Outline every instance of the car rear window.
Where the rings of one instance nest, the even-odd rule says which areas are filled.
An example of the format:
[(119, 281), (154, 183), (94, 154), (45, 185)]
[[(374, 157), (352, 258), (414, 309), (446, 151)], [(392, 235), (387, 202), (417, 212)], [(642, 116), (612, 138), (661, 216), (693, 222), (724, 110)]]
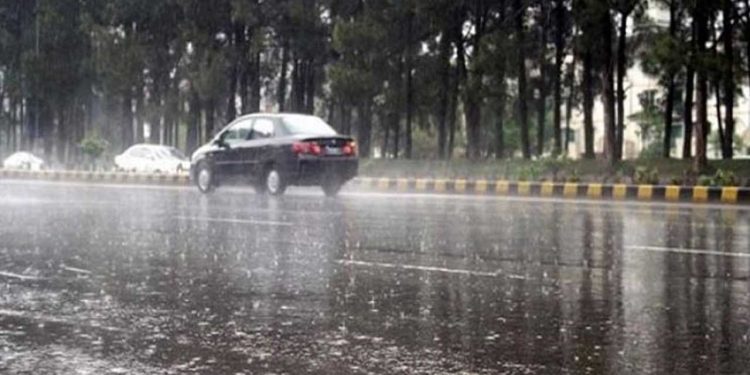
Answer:
[(322, 120), (313, 116), (292, 115), (283, 117), (282, 120), (284, 127), (287, 133), (292, 135), (297, 134), (304, 134), (328, 136), (337, 135), (336, 131)]

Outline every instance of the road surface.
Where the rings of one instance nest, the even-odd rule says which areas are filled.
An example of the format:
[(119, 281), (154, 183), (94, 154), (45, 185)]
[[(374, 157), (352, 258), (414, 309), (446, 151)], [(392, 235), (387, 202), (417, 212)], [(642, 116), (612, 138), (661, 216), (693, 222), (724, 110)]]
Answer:
[(0, 374), (547, 374), (744, 373), (750, 366), (750, 211), (733, 207), (681, 206), (568, 201), (349, 193), (332, 200), (316, 190), (297, 190), (282, 198), (267, 198), (242, 189), (225, 189), (206, 197), (190, 188), (111, 186), (0, 181)]

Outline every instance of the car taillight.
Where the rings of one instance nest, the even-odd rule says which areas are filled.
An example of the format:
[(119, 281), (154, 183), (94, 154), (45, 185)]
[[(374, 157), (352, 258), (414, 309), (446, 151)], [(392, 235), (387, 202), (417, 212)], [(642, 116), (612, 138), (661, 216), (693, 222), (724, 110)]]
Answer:
[(349, 141), (343, 146), (342, 151), (343, 154), (349, 156), (353, 156), (357, 154), (356, 142), (352, 141)]
[(292, 146), (292, 152), (298, 155), (302, 154), (319, 155), (321, 154), (321, 146), (314, 142), (295, 142)]

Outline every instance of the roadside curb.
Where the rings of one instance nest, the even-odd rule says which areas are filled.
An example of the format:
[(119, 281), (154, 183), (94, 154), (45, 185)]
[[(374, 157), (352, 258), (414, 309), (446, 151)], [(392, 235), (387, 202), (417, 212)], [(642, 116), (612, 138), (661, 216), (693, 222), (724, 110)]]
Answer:
[(48, 181), (70, 181), (91, 182), (114, 183), (151, 184), (168, 185), (185, 185), (189, 184), (189, 176), (185, 174), (151, 174), (108, 172), (72, 171), (39, 171), (17, 170), (0, 170), (0, 178), (17, 179), (43, 180)]
[[(477, 195), (488, 196), (514, 196), (598, 199), (603, 200), (631, 200), (665, 202), (716, 203), (735, 204), (750, 204), (750, 188), (733, 187), (679, 186), (582, 183), (520, 182), (495, 180), (435, 179), (375, 178), (360, 177), (353, 180), (352, 185), (365, 189), (392, 192)], [(190, 185), (190, 177), (186, 174), (147, 174), (112, 172), (0, 170), (0, 179), (21, 179), (55, 181), (71, 181), (99, 183), (151, 184), (158, 185)]]
[(667, 202), (715, 203), (736, 204), (750, 204), (750, 188), (732, 187), (681, 186), (583, 183), (523, 182), (516, 182), (495, 180), (433, 179), (359, 178), (353, 182), (360, 187), (374, 189), (380, 191), (478, 195), (577, 198), (609, 200), (631, 200)]

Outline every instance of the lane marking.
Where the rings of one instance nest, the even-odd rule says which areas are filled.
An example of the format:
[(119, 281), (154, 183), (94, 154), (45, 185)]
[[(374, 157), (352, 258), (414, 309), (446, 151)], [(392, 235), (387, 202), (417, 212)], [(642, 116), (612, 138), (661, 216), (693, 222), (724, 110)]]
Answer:
[[(488, 277), (497, 277), (501, 275), (501, 271), (491, 272), (476, 271), (461, 269), (453, 269), (438, 267), (412, 265), (375, 262), (371, 262), (351, 260), (342, 259), (337, 261), (338, 264), (366, 267), (383, 268), (391, 269), (412, 270), (453, 274)], [(519, 279), (525, 279), (525, 277), (518, 275), (507, 275), (508, 278)]]
[(632, 250), (649, 251), (653, 252), (672, 253), (676, 253), (700, 255), (708, 255), (723, 256), (743, 258), (750, 258), (750, 253), (738, 253), (724, 252), (712, 250), (698, 249), (675, 248), (652, 246), (626, 246), (626, 249)]
[(179, 216), (175, 216), (176, 219), (189, 221), (208, 222), (228, 223), (237, 224), (267, 225), (268, 226), (292, 226), (293, 224), (289, 222), (270, 221), (254, 220), (223, 218), (199, 217)]
[(87, 275), (91, 275), (92, 273), (91, 271), (79, 268), (73, 267), (71, 267), (63, 265), (62, 267), (61, 265), (61, 269), (74, 273)]
[(26, 281), (40, 281), (44, 279), (37, 277), (18, 274), (2, 271), (0, 271), (0, 277), (7, 278), (16, 279)]

